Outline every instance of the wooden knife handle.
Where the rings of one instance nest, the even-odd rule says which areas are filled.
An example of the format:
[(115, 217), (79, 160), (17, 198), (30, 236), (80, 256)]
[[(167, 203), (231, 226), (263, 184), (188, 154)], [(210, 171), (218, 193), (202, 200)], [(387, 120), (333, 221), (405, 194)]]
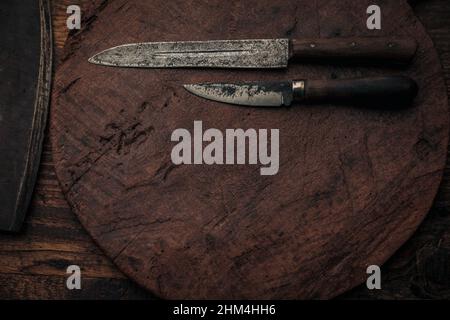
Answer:
[(343, 38), (313, 39), (291, 40), (290, 49), (290, 58), (301, 60), (314, 60), (318, 61), (341, 60), (355, 61), (363, 60), (366, 62), (388, 62), (405, 64), (411, 61), (415, 54), (417, 49), (417, 44), (415, 40), (411, 38), (357, 37), (352, 38)]
[(418, 87), (415, 81), (408, 77), (400, 76), (391, 76), (389, 77), (379, 77), (355, 79), (335, 80), (307, 80), (293, 81), (294, 95), (294, 100), (305, 102), (325, 102), (357, 104), (364, 103), (364, 105), (382, 107), (404, 107), (411, 104), (417, 93)]

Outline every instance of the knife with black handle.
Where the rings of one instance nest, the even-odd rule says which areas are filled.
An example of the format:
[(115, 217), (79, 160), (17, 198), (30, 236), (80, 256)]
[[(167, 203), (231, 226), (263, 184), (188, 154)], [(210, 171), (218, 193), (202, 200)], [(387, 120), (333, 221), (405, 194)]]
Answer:
[(377, 77), (353, 79), (313, 80), (303, 80), (268, 82), (222, 83), (188, 84), (184, 86), (188, 91), (203, 98), (231, 104), (259, 107), (276, 107), (289, 106), (295, 103), (311, 104), (312, 103), (355, 104), (367, 106), (395, 108), (402, 108), (410, 105), (417, 93), (418, 87), (415, 81), (408, 77), (402, 76), (389, 76), (385, 77)]

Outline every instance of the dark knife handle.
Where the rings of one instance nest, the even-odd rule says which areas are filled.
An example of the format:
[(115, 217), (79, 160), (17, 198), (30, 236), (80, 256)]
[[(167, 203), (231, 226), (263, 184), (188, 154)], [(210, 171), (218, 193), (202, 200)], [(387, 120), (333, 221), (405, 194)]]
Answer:
[(414, 56), (417, 50), (417, 44), (415, 40), (411, 38), (359, 37), (352, 38), (339, 38), (290, 40), (290, 58), (301, 60), (311, 60), (327, 62), (331, 60), (346, 60), (350, 62), (363, 60), (365, 62), (388, 62), (405, 64), (410, 62)]
[(417, 93), (418, 87), (415, 81), (408, 77), (400, 76), (392, 76), (388, 77), (379, 77), (355, 79), (331, 80), (305, 80), (293, 81), (294, 100), (304, 102), (322, 102), (345, 103), (353, 104), (354, 103), (365, 103), (365, 105), (384, 107), (404, 107), (411, 104)]

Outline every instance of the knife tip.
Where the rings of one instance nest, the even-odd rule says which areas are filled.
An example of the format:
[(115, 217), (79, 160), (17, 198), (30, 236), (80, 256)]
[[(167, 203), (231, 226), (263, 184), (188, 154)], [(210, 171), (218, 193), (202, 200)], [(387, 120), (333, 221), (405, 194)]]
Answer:
[(190, 92), (193, 92), (194, 85), (190, 84), (183, 84), (184, 89), (185, 89)]
[(189, 93), (202, 97), (204, 97), (204, 89), (203, 85), (199, 84), (184, 84), (183, 86)]
[(93, 56), (88, 59), (88, 62), (94, 64), (98, 64), (98, 61), (95, 54), (94, 56)]

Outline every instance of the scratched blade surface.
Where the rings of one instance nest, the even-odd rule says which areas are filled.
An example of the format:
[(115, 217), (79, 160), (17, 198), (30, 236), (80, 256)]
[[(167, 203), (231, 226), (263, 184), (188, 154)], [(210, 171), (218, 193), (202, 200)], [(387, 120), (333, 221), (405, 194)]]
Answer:
[(287, 67), (288, 61), (289, 43), (288, 39), (261, 39), (257, 40), (225, 40), (203, 41), (175, 42), (155, 42), (128, 44), (110, 48), (95, 55), (88, 60), (92, 63), (109, 66), (126, 67), (155, 68), (209, 67), (212, 68), (283, 68)]
[(206, 99), (232, 104), (259, 107), (274, 107), (287, 106), (291, 105), (293, 99), (292, 82), (288, 81), (284, 82), (260, 82), (233, 84), (217, 83), (195, 84), (183, 85), (189, 92)]

